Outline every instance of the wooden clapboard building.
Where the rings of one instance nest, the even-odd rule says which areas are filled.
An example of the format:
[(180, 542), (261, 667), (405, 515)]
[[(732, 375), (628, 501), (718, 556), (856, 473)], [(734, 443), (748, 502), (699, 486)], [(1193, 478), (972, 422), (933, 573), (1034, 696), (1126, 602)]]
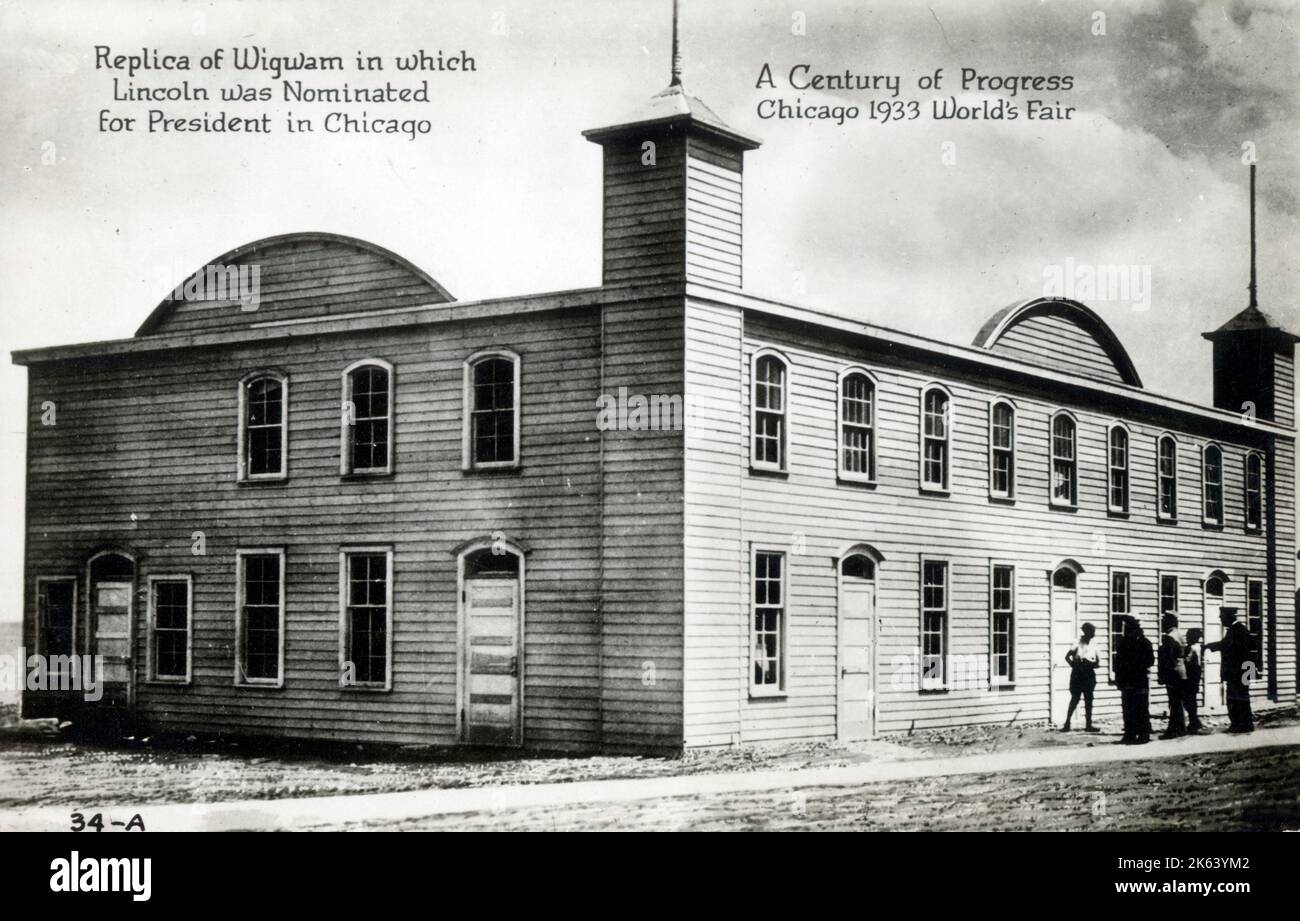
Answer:
[[(675, 81), (639, 114), (586, 136), (603, 148), (603, 283), (595, 288), (462, 303), (402, 257), (360, 240), (312, 232), (263, 239), (219, 256), (213, 266), (260, 271), (258, 309), (236, 297), (168, 298), (131, 339), (17, 352), (30, 373), (24, 642), (32, 652), (102, 654), (108, 693), (95, 705), (51, 693), (28, 693), (27, 713), (67, 712), (87, 721), (122, 716), (156, 730), (404, 743), (524, 745), (537, 748), (670, 749), (788, 739), (860, 738), (915, 727), (1060, 719), (1067, 682), (1062, 656), (1086, 620), (1108, 649), (1118, 615), (1135, 613), (1154, 637), (1162, 610), (1215, 634), (1219, 606), (1237, 607), (1261, 643), (1258, 705), (1296, 700), (1294, 339), (1252, 304), (1206, 337), (1212, 341), (1213, 407), (1148, 393), (1120, 342), (1092, 309), (1068, 299), (1033, 298), (998, 312), (966, 347), (751, 295), (742, 290), (742, 158), (759, 143), (730, 128)], [(669, 424), (597, 425), (601, 396), (652, 396)], [(1102, 674), (1100, 707), (1117, 708), (1117, 693)], [(1206, 709), (1221, 707), (1221, 686), (1208, 681)]]

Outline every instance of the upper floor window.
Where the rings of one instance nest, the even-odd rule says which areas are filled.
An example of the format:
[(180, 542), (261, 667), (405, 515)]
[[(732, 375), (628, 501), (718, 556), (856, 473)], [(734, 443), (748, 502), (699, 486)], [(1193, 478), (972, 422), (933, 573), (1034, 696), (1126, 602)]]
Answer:
[(288, 380), (282, 374), (256, 374), (241, 382), (239, 393), (239, 480), (280, 479), (287, 475), (288, 399)]
[(871, 378), (863, 371), (850, 371), (842, 375), (840, 385), (840, 460), (839, 473), (842, 478), (866, 481), (874, 481), (875, 474), (875, 386)]
[(1015, 409), (1008, 401), (1000, 400), (993, 403), (990, 409), (990, 495), (999, 498), (1012, 498), (1014, 494), (1015, 470)]
[(1157, 448), (1157, 512), (1160, 519), (1174, 521), (1177, 517), (1177, 444), (1172, 436), (1166, 435), (1159, 438)]
[(940, 386), (932, 386), (922, 391), (921, 486), (925, 489), (946, 491), (949, 487), (950, 395)]
[(343, 411), (341, 457), (342, 474), (387, 473), (392, 471), (393, 415), (393, 372), (390, 364), (377, 360), (365, 360), (349, 366), (343, 373)]
[(519, 464), (520, 400), (520, 358), (512, 352), (494, 351), (475, 354), (465, 362), (464, 379), (464, 433), (463, 468), (469, 470), (515, 467)]
[(1053, 416), (1051, 424), (1051, 504), (1072, 507), (1077, 504), (1077, 447), (1076, 440), (1077, 432), (1075, 420), (1065, 412), (1059, 412)]
[(752, 399), (752, 467), (780, 471), (786, 470), (787, 365), (779, 356), (770, 353), (756, 355), (753, 366)]
[(1122, 425), (1116, 424), (1110, 427), (1108, 435), (1108, 511), (1126, 514), (1129, 510), (1129, 431)]
[(1216, 526), (1223, 524), (1223, 457), (1221, 449), (1216, 445), (1211, 444), (1205, 446), (1202, 453), (1202, 479), (1203, 523)]
[(1245, 464), (1244, 501), (1245, 529), (1257, 532), (1262, 526), (1263, 468), (1263, 457), (1255, 452), (1250, 452), (1246, 455)]

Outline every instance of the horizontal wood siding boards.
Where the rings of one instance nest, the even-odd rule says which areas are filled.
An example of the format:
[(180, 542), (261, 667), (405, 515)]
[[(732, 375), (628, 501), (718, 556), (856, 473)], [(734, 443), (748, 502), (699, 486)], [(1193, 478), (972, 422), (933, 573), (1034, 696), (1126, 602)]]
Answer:
[(689, 280), (739, 289), (742, 284), (743, 214), (743, 187), (741, 155), (706, 139), (691, 137), (688, 142), (685, 194), (687, 239), (685, 257), (685, 274)]
[(1018, 322), (1008, 328), (991, 350), (1015, 359), (1042, 366), (1056, 368), (1083, 376), (1114, 383), (1123, 383), (1122, 377), (1106, 352), (1091, 334), (1067, 318), (1053, 315), (1034, 315)]
[(1274, 382), (1274, 418), (1277, 423), (1294, 429), (1296, 423), (1295, 410), (1296, 395), (1295, 382), (1295, 367), (1294, 348), (1276, 354), (1273, 362)]
[(1288, 702), (1297, 700), (1297, 622), (1295, 601), (1297, 585), (1296, 556), (1297, 547), (1295, 494), (1292, 488), (1296, 475), (1296, 452), (1294, 442), (1277, 438), (1270, 453), (1270, 482), (1274, 485), (1272, 519), (1274, 525), (1276, 570), (1272, 585), (1266, 587), (1270, 636), (1265, 636), (1270, 657), (1277, 665), (1266, 676), (1266, 685), (1279, 701)]
[[(455, 546), (499, 532), (528, 548), (524, 652), (524, 720), (527, 745), (550, 748), (596, 746), (600, 738), (599, 531), (600, 445), (593, 414), (600, 376), (598, 313), (586, 310), (411, 330), (395, 329), (110, 361), (36, 365), (30, 369), (30, 448), (25, 601), (30, 632), (36, 576), (73, 573), (80, 578), (84, 634), (84, 559), (102, 546), (119, 546), (137, 557), (137, 673), (143, 678), (145, 589), (149, 574), (190, 573), (194, 584), (194, 679), (191, 686), (138, 685), (138, 712), (155, 728), (198, 733), (258, 734), (365, 741), (448, 743), (456, 741), (457, 600)], [(393, 690), (387, 694), (338, 688), (338, 550), (344, 544), (385, 544), (394, 548)], [(461, 472), (462, 361), (476, 350), (494, 346), (514, 349), (522, 359), (521, 471), (467, 476)], [(286, 681), (282, 690), (232, 687), (236, 547), (286, 547)], [(340, 373), (347, 364), (371, 356), (392, 362), (395, 376), (395, 472), (390, 478), (339, 478)], [(236, 391), (241, 375), (258, 367), (277, 367), (290, 377), (289, 481), (282, 483), (236, 484)], [(59, 407), (56, 426), (41, 426), (41, 404), (49, 399)], [(206, 554), (193, 554), (195, 531), (204, 532)]]
[[(686, 163), (685, 140), (681, 136), (659, 133), (639, 139), (605, 143), (603, 158), (604, 183), (603, 198), (603, 279), (605, 284), (611, 284), (681, 277), (684, 257), (685, 223), (685, 181)], [(642, 139), (654, 144), (653, 157), (642, 146)]]
[(254, 309), (244, 309), (238, 297), (179, 300), (152, 334), (186, 334), (248, 327), (257, 322), (328, 316), (359, 311), (444, 302), (446, 298), (410, 268), (367, 248), (341, 241), (287, 241), (277, 242), (240, 255), (230, 265), (259, 268), (259, 301)]
[[(608, 748), (680, 749), (682, 740), (683, 595), (682, 502), (683, 458), (682, 432), (678, 429), (639, 430), (612, 428), (601, 433), (601, 478), (603, 502), (600, 530), (602, 741)], [(623, 387), (628, 395), (683, 394), (683, 312), (681, 298), (665, 299), (604, 308), (601, 392), (615, 398)]]
[[(1049, 610), (1048, 571), (1056, 559), (1074, 557), (1086, 568), (1078, 583), (1080, 620), (1091, 620), (1106, 640), (1109, 569), (1120, 568), (1131, 573), (1134, 607), (1154, 634), (1159, 573), (1179, 575), (1186, 627), (1200, 622), (1200, 577), (1211, 566), (1229, 572), (1228, 602), (1244, 607), (1246, 577), (1263, 578), (1269, 567), (1266, 537), (1244, 531), (1241, 469), (1246, 446), (1219, 439), (1224, 452), (1226, 524), (1222, 529), (1203, 528), (1200, 515), (1200, 453), (1205, 433), (1179, 431), (1179, 524), (1158, 524), (1155, 517), (1155, 443), (1164, 426), (1131, 418), (1131, 515), (1111, 518), (1105, 508), (1105, 430), (1114, 417), (1079, 404), (1063, 404), (1078, 416), (1079, 509), (1065, 512), (1048, 507), (1048, 429), (1051, 413), (1062, 406), (1023, 384), (991, 387), (986, 378), (887, 359), (749, 314), (742, 357), (732, 363), (732, 377), (741, 380), (743, 399), (733, 412), (747, 445), (749, 356), (760, 346), (775, 346), (790, 356), (789, 477), (742, 476), (744, 543), (788, 548), (790, 555), (789, 684), (785, 700), (739, 700), (742, 740), (829, 737), (834, 734), (836, 577), (831, 559), (846, 545), (860, 541), (874, 545), (885, 557), (877, 573), (882, 630), (878, 642), (878, 727), (879, 731), (1048, 717)], [(947, 559), (950, 566), (949, 654), (983, 669), (978, 685), (934, 693), (918, 692), (915, 674), (919, 640), (919, 574), (922, 554)], [(849, 364), (863, 364), (878, 376), (878, 486), (836, 483), (836, 374)], [(918, 492), (918, 409), (921, 387), (934, 379), (953, 391), (952, 494), (945, 498)], [(990, 560), (1017, 566), (1016, 679), (1015, 687), (988, 691), (989, 620), (988, 587)], [(1014, 504), (992, 503), (987, 496), (987, 406), (995, 394), (1011, 398), (1017, 406), (1017, 498)], [(1279, 645), (1294, 647), (1294, 622), (1276, 627)], [(1278, 547), (1278, 558), (1294, 579), (1293, 548)], [(1114, 691), (1104, 684), (1098, 697), (1104, 712), (1116, 705)], [(1282, 493), (1290, 488), (1280, 457), (1274, 475)], [(1274, 594), (1290, 600), (1294, 582), (1280, 580)], [(743, 674), (747, 664), (743, 647), (737, 650), (734, 672)], [(1278, 528), (1279, 544), (1293, 539), (1293, 526)], [(1279, 677), (1291, 661), (1278, 653)]]
[(746, 678), (743, 665), (748, 638), (747, 594), (742, 576), (748, 565), (742, 544), (742, 472), (747, 461), (739, 408), (746, 405), (738, 371), (742, 353), (742, 318), (740, 309), (688, 302), (686, 310), (686, 399), (690, 409), (685, 437), (685, 600), (684, 733), (686, 746), (706, 746), (739, 742), (741, 708)]

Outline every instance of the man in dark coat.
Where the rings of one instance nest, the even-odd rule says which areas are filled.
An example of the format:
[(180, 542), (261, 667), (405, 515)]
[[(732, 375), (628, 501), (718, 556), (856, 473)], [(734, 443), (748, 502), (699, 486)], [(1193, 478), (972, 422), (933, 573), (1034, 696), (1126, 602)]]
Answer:
[(1220, 609), (1220, 619), (1224, 629), (1224, 636), (1220, 641), (1204, 644), (1207, 650), (1219, 651), (1221, 655), (1221, 679), (1225, 687), (1230, 725), (1229, 732), (1248, 733), (1253, 731), (1253, 717), (1249, 695), (1250, 683), (1254, 680), (1258, 666), (1254, 659), (1251, 636), (1246, 625), (1237, 620), (1237, 609), (1225, 607)]
[(1187, 680), (1185, 657), (1186, 649), (1183, 637), (1178, 628), (1178, 616), (1167, 612), (1161, 619), (1162, 636), (1159, 645), (1157, 677), (1167, 692), (1169, 712), (1167, 728), (1161, 739), (1172, 739), (1186, 734), (1184, 711), (1185, 687)]
[(1154, 663), (1153, 646), (1145, 636), (1137, 619), (1128, 614), (1122, 618), (1122, 633), (1116, 644), (1114, 669), (1116, 685), (1120, 689), (1124, 721), (1124, 734), (1122, 742), (1126, 744), (1146, 744), (1150, 738), (1149, 693), (1149, 670)]

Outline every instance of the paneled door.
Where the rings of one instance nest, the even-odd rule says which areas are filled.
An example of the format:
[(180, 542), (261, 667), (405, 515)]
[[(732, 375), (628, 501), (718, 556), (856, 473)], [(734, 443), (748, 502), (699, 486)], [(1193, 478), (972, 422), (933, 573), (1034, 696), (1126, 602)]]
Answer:
[(517, 577), (481, 576), (464, 582), (464, 740), (472, 744), (513, 746), (521, 744), (520, 719), (520, 583)]

